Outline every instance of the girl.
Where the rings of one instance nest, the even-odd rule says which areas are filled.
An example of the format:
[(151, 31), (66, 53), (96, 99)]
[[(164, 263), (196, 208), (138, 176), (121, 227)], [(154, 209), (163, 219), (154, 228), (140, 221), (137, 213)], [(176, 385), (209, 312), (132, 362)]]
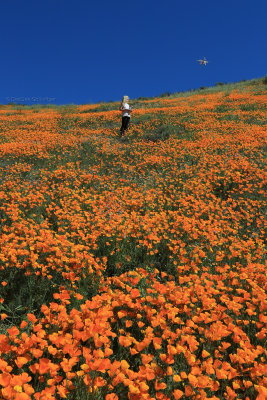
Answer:
[(121, 104), (119, 110), (122, 111), (122, 124), (120, 130), (120, 137), (124, 135), (124, 133), (128, 128), (129, 123), (130, 121), (131, 113), (133, 108), (129, 106), (128, 101), (129, 101), (129, 97), (125, 95), (126, 96), (123, 96)]

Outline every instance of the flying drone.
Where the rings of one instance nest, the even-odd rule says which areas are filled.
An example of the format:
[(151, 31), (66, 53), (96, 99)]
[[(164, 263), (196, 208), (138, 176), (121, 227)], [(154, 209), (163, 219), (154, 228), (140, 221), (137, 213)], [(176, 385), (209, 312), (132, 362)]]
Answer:
[(204, 57), (203, 60), (197, 60), (200, 64), (201, 65), (205, 65), (209, 62), (206, 60), (206, 57)]

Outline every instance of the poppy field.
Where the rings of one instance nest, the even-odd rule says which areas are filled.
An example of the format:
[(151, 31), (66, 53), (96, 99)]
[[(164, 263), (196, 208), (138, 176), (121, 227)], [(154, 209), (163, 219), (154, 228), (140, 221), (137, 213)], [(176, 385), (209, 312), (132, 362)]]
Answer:
[(39, 107), (6, 105), (0, 107), (0, 400), (107, 400), (250, 399), (263, 400), (267, 399), (266, 336), (267, 329), (265, 220), (266, 202), (266, 159), (267, 87), (262, 78), (233, 85), (157, 98), (132, 100), (134, 109), (126, 139), (119, 139), (121, 116), (118, 103)]

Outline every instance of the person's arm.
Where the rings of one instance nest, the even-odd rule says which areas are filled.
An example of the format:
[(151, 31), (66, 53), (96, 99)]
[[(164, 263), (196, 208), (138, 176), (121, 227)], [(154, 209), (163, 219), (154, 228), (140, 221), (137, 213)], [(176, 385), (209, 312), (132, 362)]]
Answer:
[(132, 112), (133, 108), (132, 107), (126, 108), (123, 107), (123, 105), (121, 105), (119, 110), (122, 111), (127, 111)]

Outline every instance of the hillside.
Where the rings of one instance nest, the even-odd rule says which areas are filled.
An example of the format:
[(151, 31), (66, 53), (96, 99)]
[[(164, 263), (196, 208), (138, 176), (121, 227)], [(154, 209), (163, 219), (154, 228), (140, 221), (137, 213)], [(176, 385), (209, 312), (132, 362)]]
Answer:
[(70, 400), (217, 399), (266, 399), (267, 393), (265, 340), (266, 336), (266, 251), (264, 246), (266, 198), (266, 123), (267, 85), (261, 79), (150, 99), (136, 99), (131, 102), (134, 108), (130, 126), (125, 139), (118, 139), (121, 117), (118, 102), (73, 106), (26, 106), (12, 105), (0, 106), (0, 282), (0, 398), (12, 400), (46, 400), (66, 398)]

